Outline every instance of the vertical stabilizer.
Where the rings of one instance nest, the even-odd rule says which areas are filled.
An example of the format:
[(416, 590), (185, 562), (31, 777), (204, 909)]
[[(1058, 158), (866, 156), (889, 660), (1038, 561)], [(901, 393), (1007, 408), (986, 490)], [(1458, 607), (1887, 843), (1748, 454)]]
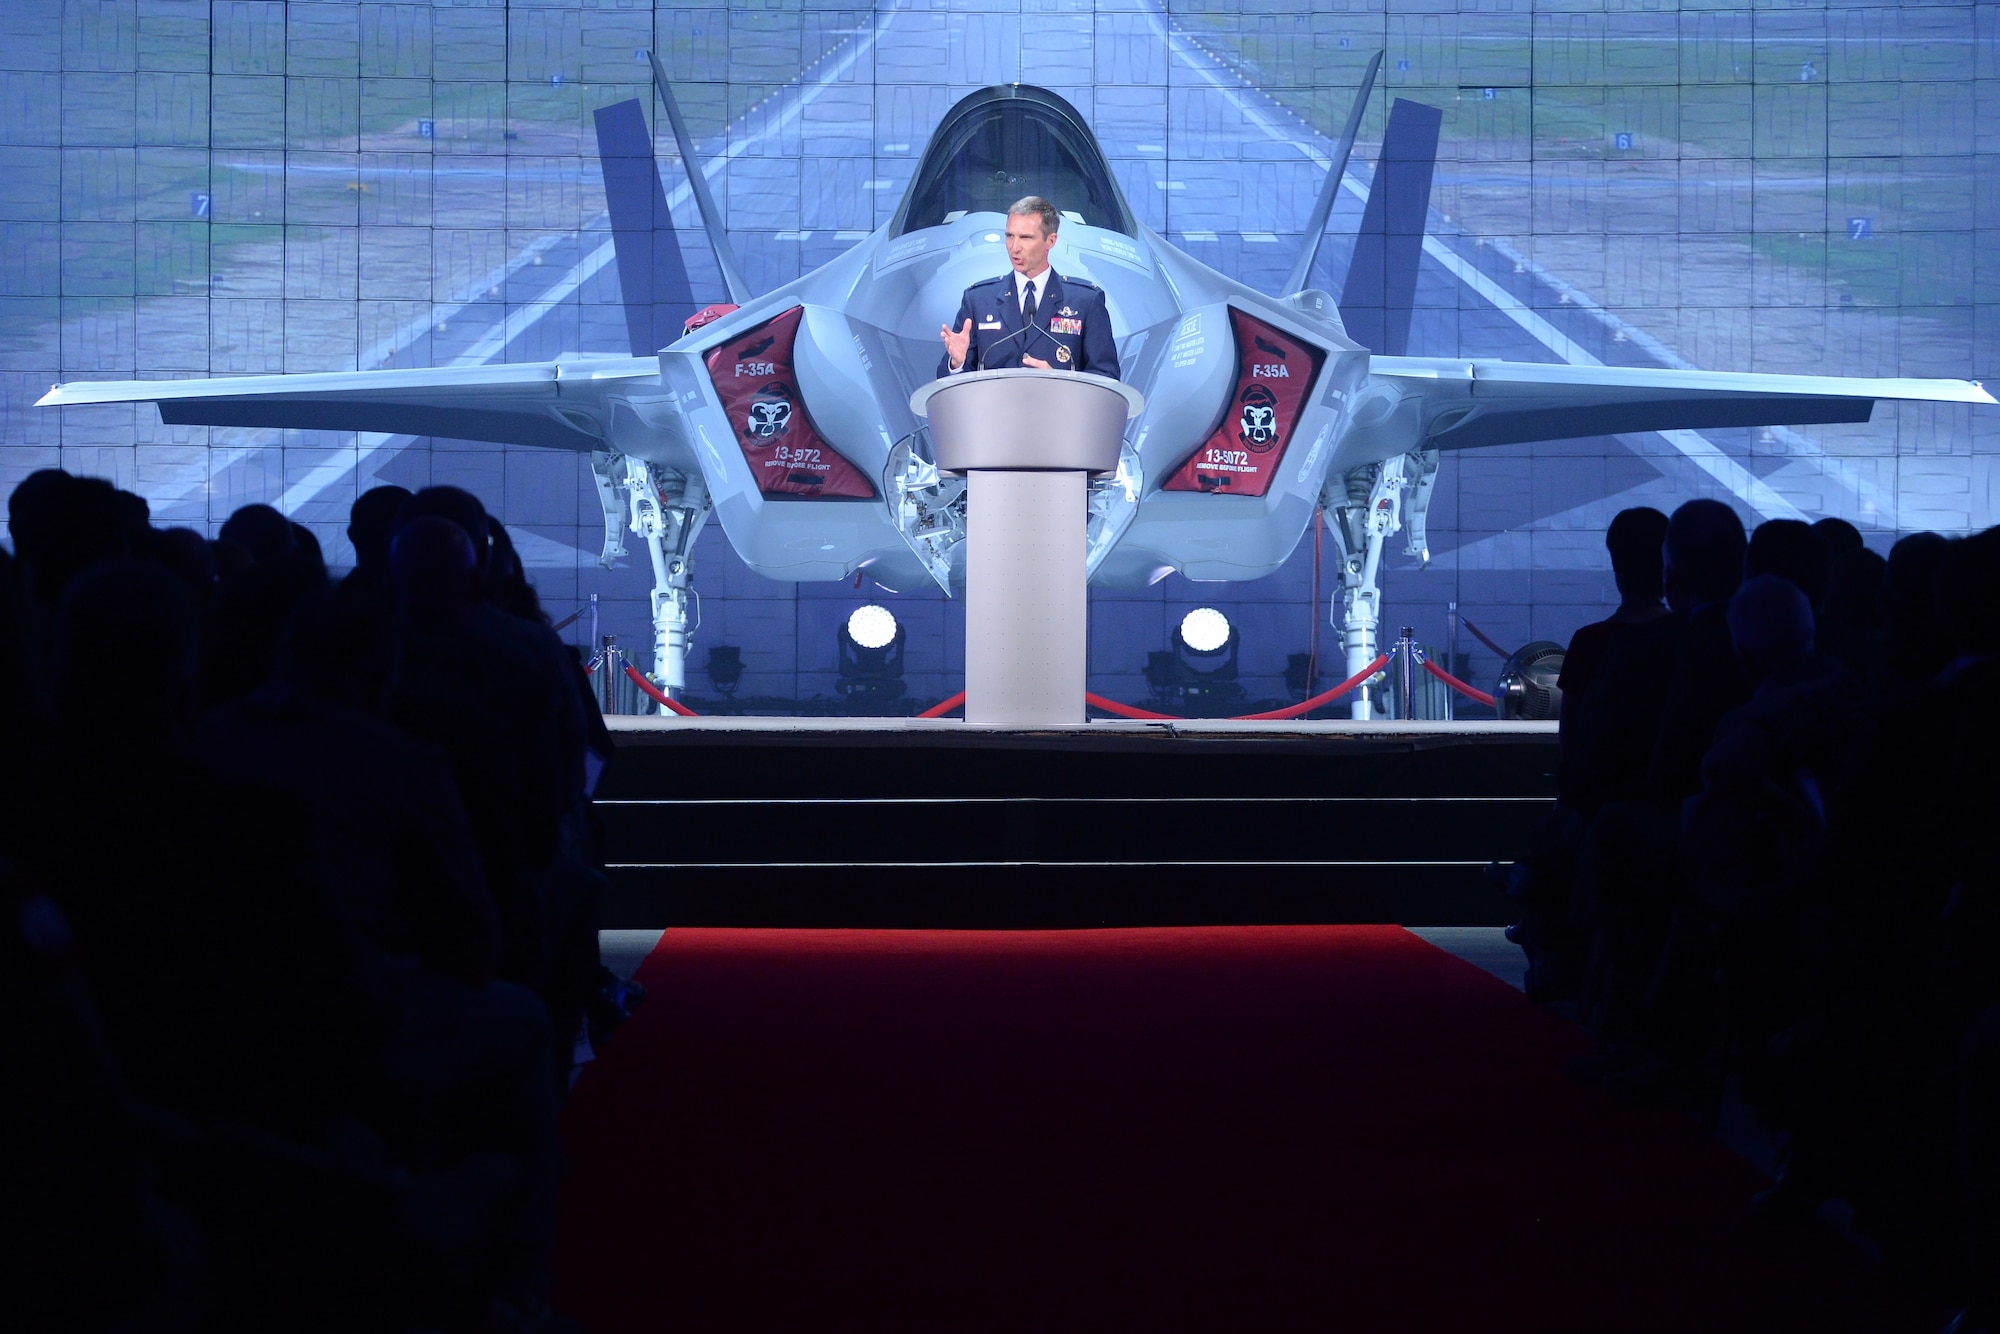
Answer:
[(599, 155), (613, 235), (620, 287), (633, 356), (649, 356), (680, 338), (684, 322), (696, 310), (691, 288), (652, 149), (652, 140), (639, 100), (633, 99), (595, 110)]
[(1308, 223), (1300, 252), (1281, 295), (1290, 295), (1305, 289), (1321, 244), (1334, 200), (1341, 185), (1352, 150), (1384, 53), (1378, 51), (1371, 61), (1358, 90), (1340, 140), (1336, 144), (1330, 167)]
[(1393, 356), (1407, 355), (1414, 300), (1442, 117), (1440, 110), (1399, 98), (1392, 105), (1382, 149), (1339, 306), (1348, 335), (1373, 352)]
[(743, 276), (727, 234), (725, 220), (710, 190), (707, 176), (695, 154), (692, 138), (658, 54), (648, 53), (656, 88), (666, 110), (692, 193), (731, 301), (741, 305), (752, 300), (754, 295)]

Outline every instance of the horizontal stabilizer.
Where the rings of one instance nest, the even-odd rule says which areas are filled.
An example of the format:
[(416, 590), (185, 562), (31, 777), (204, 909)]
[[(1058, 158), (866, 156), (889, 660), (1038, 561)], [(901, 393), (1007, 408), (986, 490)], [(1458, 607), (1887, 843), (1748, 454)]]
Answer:
[(397, 435), (434, 436), (576, 450), (599, 448), (602, 439), (591, 411), (602, 398), (593, 387), (658, 374), (657, 357), (601, 357), (543, 363), (150, 381), (82, 381), (54, 386), (36, 405), (46, 407), (152, 401), (166, 424), (358, 431)]
[[(1901, 400), (1992, 405), (1996, 400), (1977, 382), (1951, 379), (1861, 378), (1379, 356), (1371, 358), (1370, 377), (1399, 401), (1420, 401), (1421, 447), (1455, 449), (1631, 432), (1869, 421), (1876, 401)], [(1370, 416), (1357, 408), (1356, 431), (1367, 432)]]

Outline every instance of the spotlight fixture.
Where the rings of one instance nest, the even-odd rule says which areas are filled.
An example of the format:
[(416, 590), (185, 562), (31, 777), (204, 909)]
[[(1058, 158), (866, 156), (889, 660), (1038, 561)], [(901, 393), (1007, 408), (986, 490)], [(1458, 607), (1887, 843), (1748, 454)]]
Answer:
[(1179, 637), (1187, 648), (1198, 654), (1210, 654), (1221, 650), (1229, 644), (1234, 636), (1234, 631), (1227, 617), (1215, 608), (1201, 607), (1190, 611), (1183, 617), (1179, 627)]
[(1552, 641), (1537, 641), (1519, 648), (1505, 665), (1494, 689), (1498, 716), (1503, 719), (1553, 720), (1561, 717), (1562, 693), (1558, 684), (1565, 655), (1565, 647)]
[(905, 629), (888, 609), (875, 603), (856, 608), (841, 626), (837, 636), (839, 677), (835, 690), (846, 700), (849, 713), (869, 713), (904, 695), (906, 688), (903, 675)]
[(1145, 675), (1157, 704), (1164, 710), (1198, 717), (1227, 715), (1235, 710), (1246, 694), (1237, 682), (1239, 633), (1223, 613), (1213, 608), (1201, 607), (1186, 613), (1171, 636), (1171, 650), (1150, 652)]
[(868, 604), (854, 610), (846, 620), (846, 633), (859, 648), (870, 650), (880, 650), (888, 647), (900, 634), (900, 626), (892, 612), (878, 604)]

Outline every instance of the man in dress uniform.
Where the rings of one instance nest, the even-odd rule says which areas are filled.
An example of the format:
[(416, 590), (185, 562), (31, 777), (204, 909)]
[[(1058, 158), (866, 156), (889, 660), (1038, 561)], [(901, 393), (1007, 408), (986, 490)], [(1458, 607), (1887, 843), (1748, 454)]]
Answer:
[(975, 284), (965, 290), (956, 320), (939, 331), (945, 349), (938, 368), (939, 377), (961, 371), (1013, 367), (1085, 371), (1118, 379), (1119, 367), (1103, 290), (1081, 278), (1061, 278), (1048, 265), (1048, 253), (1057, 240), (1060, 215), (1046, 199), (1030, 195), (1009, 207), (1005, 238), (1013, 273)]

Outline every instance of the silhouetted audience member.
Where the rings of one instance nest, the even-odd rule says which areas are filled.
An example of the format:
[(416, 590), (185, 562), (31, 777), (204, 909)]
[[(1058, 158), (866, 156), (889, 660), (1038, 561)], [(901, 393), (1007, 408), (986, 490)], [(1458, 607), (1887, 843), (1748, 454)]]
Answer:
[(223, 576), (214, 602), (202, 676), (204, 702), (211, 707), (242, 698), (270, 677), (283, 633), (297, 607), (326, 587), (326, 571), (316, 542), (299, 540), (304, 530), (292, 524), (269, 505), (255, 504), (240, 508), (223, 524), (215, 547), (219, 553), (235, 551), (247, 554), (250, 562)]
[(118, 494), (109, 482), (95, 478), (77, 478), (57, 468), (30, 474), (9, 498), (9, 523), (16, 556), (21, 561), (30, 653), (40, 654), (55, 607), (71, 579), (95, 562), (131, 554)]
[(1688, 873), (1679, 851), (1679, 807), (1699, 786), (1699, 766), (1721, 718), (1749, 698), (1750, 688), (1730, 635), (1726, 609), (1742, 580), (1746, 536), (1734, 510), (1716, 500), (1686, 502), (1670, 518), (1663, 548), (1666, 591), (1674, 616), (1629, 631), (1613, 644), (1578, 720), (1581, 732), (1570, 753), (1583, 759), (1578, 778), (1592, 790), (1577, 798), (1588, 819), (1579, 841), (1573, 905), (1576, 927), (1592, 940), (1583, 1000), (1595, 1024), (1600, 1049), (1576, 1072), (1643, 1081), (1659, 1095), (1678, 1100), (1686, 1089), (1663, 1092), (1662, 1066), (1706, 1042), (1714, 1017), (1697, 983), (1705, 964), (1686, 918)]
[(1734, 510), (1717, 500), (1701, 499), (1682, 504), (1673, 514), (1664, 546), (1668, 603), (1685, 616), (1676, 647), (1671, 677), (1662, 704), (1659, 730), (1649, 772), (1653, 800), (1677, 815), (1680, 803), (1696, 789), (1700, 761), (1721, 717), (1749, 697), (1749, 685), (1736, 654), (1727, 623), (1727, 605), (1744, 578), (1746, 543), (1743, 527)]
[(294, 615), (270, 684), (207, 713), (197, 732), (196, 749), (215, 769), (241, 781), (295, 796), (310, 813), (314, 857), (350, 920), (377, 955), (373, 968), (389, 991), (410, 962), (475, 987), (493, 979), (499, 956), (499, 929), (469, 825), (444, 755), (382, 721), (394, 632), (361, 596), (336, 592), (317, 595)]
[[(595, 709), (574, 656), (543, 620), (504, 612), (489, 599), (493, 528), (477, 498), (455, 487), (429, 487), (415, 494), (400, 514), (391, 566), (408, 633), (395, 716), (406, 729), (433, 740), (451, 756), (483, 851), (490, 886), (503, 919), (503, 977), (531, 986), (547, 1000), (559, 1034), (575, 1032), (600, 981), (594, 924), (604, 881), (594, 867), (585, 789), (586, 712)], [(462, 569), (465, 553), (431, 525), (405, 550), (405, 534), (426, 518), (449, 522), (466, 538), (472, 567)], [(483, 715), (503, 724), (469, 729), (464, 719)], [(498, 743), (507, 749), (498, 757), (482, 754)]]
[(1803, 590), (1810, 606), (1817, 608), (1823, 600), (1833, 558), (1832, 548), (1826, 535), (1802, 520), (1772, 519), (1760, 524), (1750, 535), (1744, 562), (1744, 576), (1776, 575), (1790, 580)]
[(1579, 735), (1600, 739), (1582, 719), (1599, 714), (1602, 707), (1596, 687), (1600, 665), (1620, 639), (1656, 626), (1671, 616), (1664, 602), (1663, 542), (1668, 524), (1667, 515), (1648, 507), (1635, 507), (1615, 515), (1604, 537), (1621, 603), (1609, 618), (1581, 627), (1570, 640), (1559, 681), (1563, 699), (1558, 804), (1536, 828), (1530, 853), (1509, 876), (1508, 890), (1521, 904), (1521, 916), (1508, 935), (1528, 955), (1527, 991), (1540, 1000), (1571, 996), (1579, 984), (1586, 942), (1573, 917), (1572, 898), (1576, 852), (1589, 820), (1608, 796), (1601, 777), (1618, 766), (1604, 745), (1574, 745)]
[(1800, 926), (1815, 909), (1811, 887), (1825, 848), (1829, 806), (1838, 799), (1856, 729), (1869, 698), (1867, 686), (1837, 661), (1817, 654), (1815, 619), (1802, 590), (1788, 579), (1763, 574), (1747, 581), (1732, 600), (1728, 621), (1739, 658), (1755, 688), (1749, 701), (1723, 718), (1701, 766), (1701, 788), (1683, 807), (1681, 844), (1692, 879), (1691, 913), (1715, 939), (1724, 1042), (1746, 1098), (1755, 1103), (1768, 1096), (1770, 1045), (1778, 1033), (1799, 1018), (1800, 979), (1795, 973), (1805, 942)]
[(1892, 546), (1888, 560), (1887, 598), (1891, 640), (1890, 669), (1899, 680), (1913, 684), (1933, 680), (1954, 654), (1951, 631), (1938, 614), (1936, 599), (1937, 575), (1951, 546), (1949, 540), (1936, 533), (1924, 532), (1904, 536)]
[(548, 920), (536, 876), (553, 866), (560, 849), (569, 796), (561, 764), (553, 686), (529, 651), (495, 622), (502, 615), (481, 602), (481, 572), (471, 539), (458, 523), (435, 514), (414, 516), (398, 530), (391, 564), (404, 623), (402, 664), (389, 715), (401, 728), (436, 745), (448, 756), (471, 820), (486, 879), (500, 917), (503, 942), (501, 975), (547, 994), (552, 964)]
[(547, 624), (547, 618), (515, 546), (503, 525), (489, 516), (489, 557), (485, 596), (492, 605), (523, 620)]
[(268, 565), (288, 560), (297, 553), (296, 527), (271, 505), (254, 503), (237, 508), (217, 532), (218, 541), (240, 548), (255, 564)]
[(205, 616), (210, 608), (216, 588), (217, 572), (214, 550), (208, 541), (192, 529), (174, 528), (153, 532), (143, 555), (177, 575), (187, 585), (198, 615)]
[(1887, 560), (1862, 546), (1836, 554), (1831, 567), (1826, 592), (1817, 610), (1818, 651), (1835, 660), (1857, 675), (1877, 679), (1888, 669), (1890, 628)]
[(327, 569), (322, 548), (316, 536), (304, 525), (293, 523), (294, 557), (319, 582), (324, 583), (327, 576)]
[(55, 903), (14, 866), (0, 859), (0, 1058), (15, 1075), (0, 1086), (0, 1120), (8, 1129), (3, 1215), (10, 1219), (8, 1324), (26, 1330), (115, 1330), (193, 1331), (206, 1327), (202, 1241), (192, 1220), (159, 1197), (139, 1119), (106, 1043), (74, 955), (74, 931)]
[(347, 535), (355, 553), (355, 565), (345, 582), (387, 598), (391, 596), (390, 551), (398, 514), (412, 494), (407, 488), (384, 483), (361, 493), (351, 507)]
[[(469, 531), (507, 556), (510, 613), (484, 603), (472, 538), (443, 519), (446, 579), (410, 584), (407, 624), (383, 585), (330, 591), (314, 535), (266, 505), (238, 510), (212, 544), (190, 530), (153, 530), (146, 502), (103, 481), (45, 469), (8, 498), (16, 558), (0, 551), (0, 727), (6, 792), (0, 803), (0, 943), (9, 1020), (38, 1005), (41, 1022), (0, 1026), (10, 1064), (35, 1072), (5, 1099), (45, 1174), (9, 1179), (36, 1214), (50, 1274), (86, 1249), (102, 1287), (90, 1313), (76, 1293), (15, 1292), (11, 1309), (39, 1327), (42, 1296), (131, 1328), (544, 1330), (560, 1326), (547, 1309), (558, 1161), (554, 1115), (594, 953), (594, 898), (562, 880), (591, 881), (593, 867), (563, 868), (575, 854), (582, 766), (564, 755), (563, 737), (582, 734), (572, 660), (540, 619), (510, 544), (472, 503)], [(454, 739), (506, 737), (484, 755), (486, 813), (519, 816), (512, 872), (526, 902), (517, 938), (503, 939), (486, 881), (486, 857), (447, 755), (387, 719), (412, 666), (405, 631), (447, 653), (415, 654)], [(558, 1022), (535, 991), (494, 980), (504, 946), (540, 963), (538, 981), (571, 1011)]]
[(1842, 556), (1865, 548), (1865, 541), (1859, 529), (1849, 521), (1829, 515), (1813, 522), (1811, 526), (1823, 539), (1831, 556), (1836, 559)]
[(1623, 509), (1610, 523), (1604, 537), (1621, 603), (1609, 618), (1580, 628), (1570, 639), (1558, 684), (1565, 700), (1584, 694), (1611, 641), (1626, 627), (1658, 621), (1670, 614), (1665, 602), (1663, 543), (1668, 529), (1668, 516), (1648, 506)]

